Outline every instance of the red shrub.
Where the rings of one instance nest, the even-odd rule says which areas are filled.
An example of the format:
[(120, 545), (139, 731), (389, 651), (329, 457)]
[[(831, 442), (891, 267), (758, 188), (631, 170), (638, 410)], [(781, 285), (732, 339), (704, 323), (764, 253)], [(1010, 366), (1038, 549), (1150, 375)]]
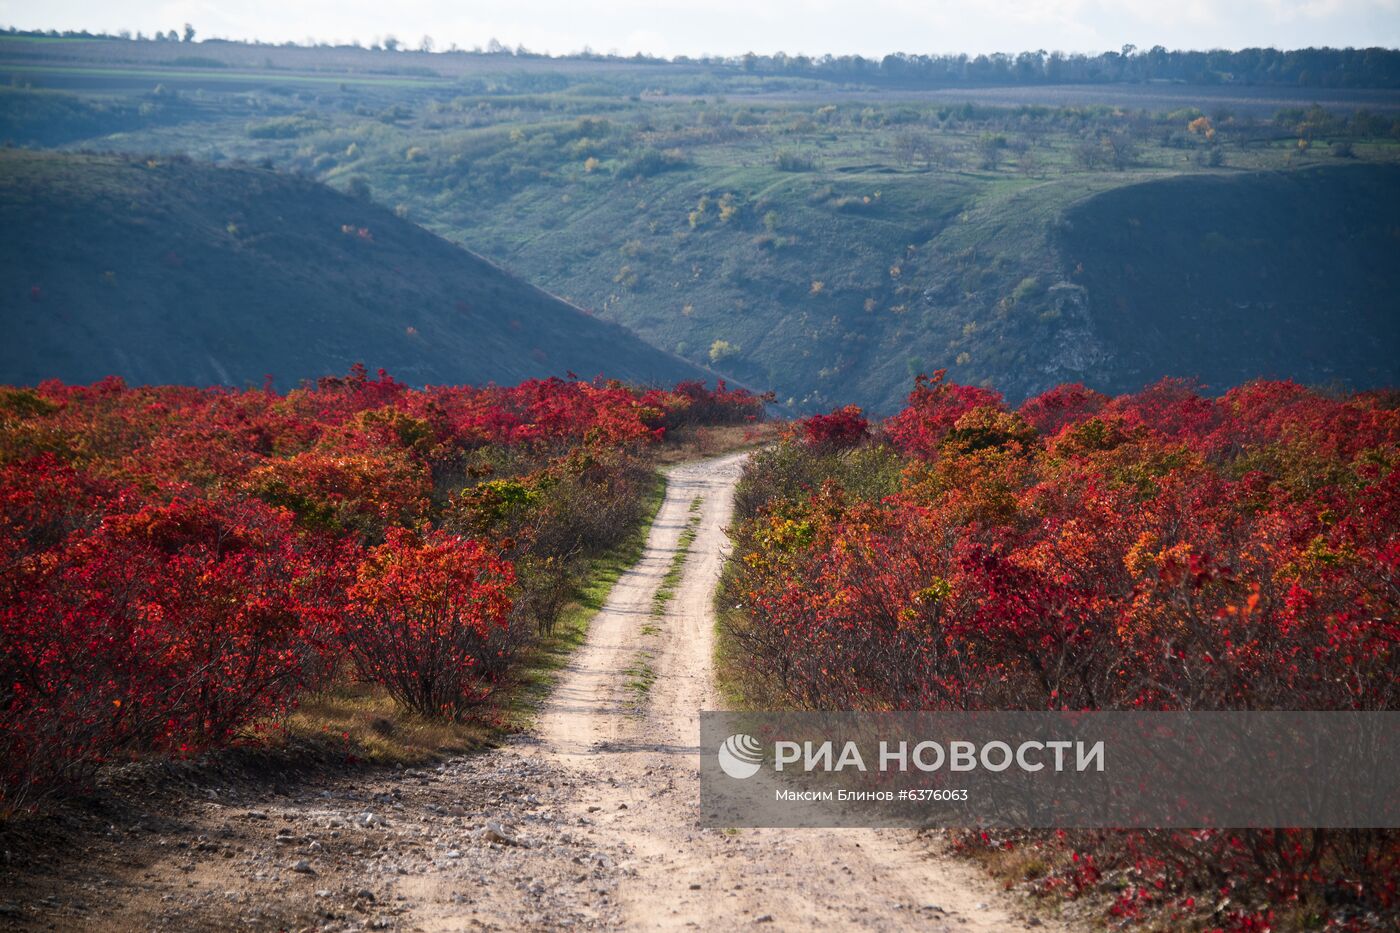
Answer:
[[(1174, 380), (1111, 401), (1074, 385), (1050, 391), (1009, 414), (989, 392), (946, 384), (940, 375), (919, 381), (907, 407), (882, 427), (904, 459), (900, 488), (836, 484), (851, 475), (799, 442), (759, 460), (744, 482), (770, 494), (737, 497), (754, 505), (735, 528), (739, 561), (725, 583), (747, 617), (733, 632), (753, 666), (797, 706), (833, 709), (1399, 709), (1400, 682), (1400, 412), (1380, 394), (1333, 398), (1286, 383), (1255, 383), (1213, 400)], [(1129, 888), (1112, 909), (1124, 920), (1171, 908), (1213, 878), (1228, 878), (1268, 904), (1284, 906), (1337, 885), (1366, 908), (1395, 910), (1400, 833), (1277, 831), (1232, 834), (1105, 833), (1082, 843), (1095, 854), (1049, 880), (1069, 894), (1099, 886), (1101, 865), (1150, 874), (1161, 886)], [(1269, 912), (1244, 909), (1226, 919), (1233, 928), (1267, 927)]]
[(796, 435), (809, 447), (826, 450), (843, 449), (856, 446), (869, 436), (869, 423), (858, 406), (849, 405), (830, 413), (815, 415), (798, 422), (795, 426)]
[(1018, 410), (1022, 417), (1040, 434), (1047, 437), (1055, 435), (1067, 424), (1080, 422), (1099, 413), (1110, 400), (1107, 396), (1076, 383), (1058, 386), (1024, 402)]
[[(685, 384), (674, 391), (638, 390), (611, 381), (535, 380), (512, 387), (410, 389), (381, 371), (374, 379), (359, 365), (343, 378), (328, 378), (289, 392), (128, 386), (117, 378), (79, 387), (49, 381), (35, 390), (0, 388), (0, 807), (11, 808), (51, 788), (82, 780), (103, 759), (149, 752), (181, 752), (221, 744), (273, 720), (331, 669), (344, 644), (346, 590), (354, 583), (353, 646), (363, 671), (427, 713), (458, 715), (500, 678), (517, 637), (506, 625), (513, 603), (528, 613), (518, 631), (548, 630), (550, 613), (570, 597), (577, 564), (610, 545), (635, 521), (649, 472), (635, 454), (662, 435), (670, 413), (730, 419), (760, 412), (761, 402), (745, 391)], [(442, 523), (455, 528), (506, 525), (526, 581), (516, 585), (512, 562), (431, 530)], [(529, 492), (509, 518), (490, 514), (512, 490)], [(363, 562), (362, 544), (388, 541)]]
[(946, 434), (964, 413), (981, 406), (1001, 407), (1001, 394), (984, 389), (945, 382), (946, 370), (939, 370), (931, 376), (920, 375), (908, 399), (907, 407), (884, 423), (884, 429), (893, 443), (904, 453), (932, 458)]
[(61, 544), (9, 566), (0, 607), (0, 669), (6, 689), (0, 696), (0, 736), (9, 798), (21, 796), (26, 784), (61, 784), (82, 778), (95, 764), (111, 756), (156, 750), (187, 751), (227, 742), (242, 729), (289, 706), (298, 690), (322, 670), (338, 582), (295, 536), (289, 515), (255, 503), (219, 504), (193, 498), (111, 514), (97, 528), (72, 532)]
[(480, 543), (439, 533), (423, 538), (403, 529), (392, 529), (385, 543), (371, 551), (359, 569), (356, 582), (349, 590), (350, 616), (345, 641), (362, 678), (382, 685), (399, 701), (423, 714), (459, 716), (485, 696), (502, 667), (505, 631), (511, 606), (509, 590), (515, 579), (511, 565), (488, 552)]

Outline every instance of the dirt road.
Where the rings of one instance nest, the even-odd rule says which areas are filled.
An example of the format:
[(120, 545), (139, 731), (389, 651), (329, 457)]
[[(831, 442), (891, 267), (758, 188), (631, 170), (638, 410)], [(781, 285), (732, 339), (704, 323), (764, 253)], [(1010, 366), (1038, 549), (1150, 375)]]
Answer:
[[(756, 923), (772, 929), (832, 928), (954, 930), (1057, 928), (1032, 917), (973, 866), (941, 853), (934, 842), (907, 832), (862, 830), (709, 830), (698, 828), (698, 711), (719, 706), (712, 678), (713, 595), (727, 546), (726, 534), (741, 454), (674, 468), (642, 559), (620, 579), (540, 716), (535, 732), (491, 753), (465, 757), (433, 769), (329, 780), (279, 793), (247, 788), (226, 788), (178, 813), (158, 813), (112, 825), (82, 863), (37, 903), (0, 904), (6, 919), (34, 929), (84, 927), (99, 917), (107, 929), (285, 928), (426, 930), (549, 928), (723, 929)], [(693, 536), (674, 594), (659, 610), (656, 596), (680, 547)]]
[[(763, 921), (781, 929), (839, 925), (885, 928), (1015, 929), (1026, 925), (1022, 914), (973, 867), (930, 852), (929, 844), (909, 834), (855, 830), (726, 832), (698, 829), (698, 712), (721, 707), (711, 672), (714, 630), (713, 596), (728, 545), (725, 533), (742, 456), (731, 456), (675, 469), (644, 559), (624, 577), (540, 719), (538, 754), (578, 775), (586, 789), (574, 806), (580, 814), (594, 805), (616, 815), (611, 827), (632, 855), (625, 864), (635, 872), (619, 885), (620, 918), (629, 928), (720, 928)], [(652, 636), (641, 635), (657, 587), (697, 497), (699, 521), (676, 595)], [(641, 708), (634, 711), (626, 683), (620, 675), (640, 645), (654, 638), (654, 681)]]

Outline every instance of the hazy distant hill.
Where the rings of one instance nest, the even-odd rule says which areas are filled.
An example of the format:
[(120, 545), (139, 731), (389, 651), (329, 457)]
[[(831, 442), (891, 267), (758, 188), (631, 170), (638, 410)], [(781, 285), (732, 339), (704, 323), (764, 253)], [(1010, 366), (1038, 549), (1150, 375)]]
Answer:
[(182, 160), (143, 161), (125, 157), (9, 151), (0, 152), (0, 312), (6, 338), (0, 346), (0, 382), (25, 384), (51, 377), (87, 382), (113, 373), (139, 383), (257, 384), (270, 373), (280, 385), (343, 371), (358, 360), (412, 383), (507, 382), (570, 371), (642, 381), (671, 381), (705, 375), (700, 369), (509, 275), (489, 262), (375, 206), (307, 180), (263, 170), (215, 168)]

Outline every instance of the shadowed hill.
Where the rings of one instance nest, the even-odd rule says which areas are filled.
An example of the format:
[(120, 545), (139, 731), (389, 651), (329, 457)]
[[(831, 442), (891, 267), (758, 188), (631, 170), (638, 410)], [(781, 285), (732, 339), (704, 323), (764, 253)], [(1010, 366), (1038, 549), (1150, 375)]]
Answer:
[(1093, 330), (1110, 357), (1105, 363), (1106, 387), (1125, 391), (1165, 374), (1193, 376), (1218, 389), (1261, 376), (1368, 387), (1400, 383), (1400, 168), (1375, 164), (1299, 171), (1180, 177), (1116, 188), (1089, 199), (1068, 212), (1059, 245), (1075, 281), (1086, 289)]
[(669, 382), (706, 375), (693, 365), (654, 348), (620, 326), (598, 320), (378, 206), (297, 177), (249, 168), (214, 168), (178, 159), (150, 161), (114, 156), (9, 151), (0, 153), (0, 304), (7, 338), (0, 350), (0, 382), (26, 384), (53, 377), (79, 383), (115, 374), (137, 383), (258, 384), (269, 374), (281, 385), (344, 371), (358, 360), (415, 384), (502, 382), (572, 371), (640, 381)]

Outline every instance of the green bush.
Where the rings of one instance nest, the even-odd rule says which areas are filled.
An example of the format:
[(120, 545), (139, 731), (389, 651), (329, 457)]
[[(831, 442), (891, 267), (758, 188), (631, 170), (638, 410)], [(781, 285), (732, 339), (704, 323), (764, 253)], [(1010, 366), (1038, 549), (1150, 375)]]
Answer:
[(624, 179), (651, 177), (669, 171), (680, 169), (689, 165), (689, 161), (679, 149), (671, 149), (663, 151), (652, 149), (647, 149), (627, 160), (617, 169), (617, 177)]
[(818, 163), (811, 157), (800, 153), (789, 151), (782, 151), (776, 156), (775, 165), (780, 171), (793, 172), (808, 172), (816, 170)]

